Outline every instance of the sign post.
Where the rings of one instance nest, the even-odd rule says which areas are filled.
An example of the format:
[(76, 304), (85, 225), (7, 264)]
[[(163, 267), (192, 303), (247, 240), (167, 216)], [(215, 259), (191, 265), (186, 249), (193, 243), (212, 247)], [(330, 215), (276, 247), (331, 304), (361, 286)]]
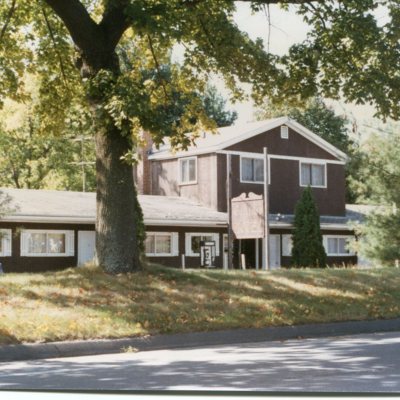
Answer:
[(226, 184), (227, 192), (227, 200), (228, 222), (228, 237), (227, 260), (227, 266), (226, 264), (227, 269), (233, 269), (233, 242), (232, 219), (232, 207), (231, 203), (232, 195), (232, 185), (231, 162), (231, 154), (227, 154), (227, 186)]
[(268, 181), (269, 173), (268, 166), (269, 168), (268, 161), (268, 152), (266, 147), (264, 147), (264, 227), (263, 250), (263, 270), (270, 270), (269, 261), (269, 206), (268, 185)]

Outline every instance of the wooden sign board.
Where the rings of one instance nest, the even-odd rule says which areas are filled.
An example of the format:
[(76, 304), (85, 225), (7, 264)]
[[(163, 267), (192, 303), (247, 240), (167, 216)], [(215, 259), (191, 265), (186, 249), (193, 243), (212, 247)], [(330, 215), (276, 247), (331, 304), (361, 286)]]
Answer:
[(244, 193), (237, 197), (231, 199), (232, 215), (232, 230), (237, 240), (238, 239), (244, 239), (263, 238), (265, 233), (264, 230), (264, 201), (262, 195), (257, 195), (251, 192), (250, 192), (248, 196)]

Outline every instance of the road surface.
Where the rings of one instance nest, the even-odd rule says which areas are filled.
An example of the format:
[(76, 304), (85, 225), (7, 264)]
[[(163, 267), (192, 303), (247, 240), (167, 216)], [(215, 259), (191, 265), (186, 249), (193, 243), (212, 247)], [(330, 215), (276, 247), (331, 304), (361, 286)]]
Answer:
[(400, 392), (400, 332), (395, 332), (331, 338), (305, 339), (290, 340), (282, 342), (268, 342), (206, 347), (193, 349), (165, 350), (68, 358), (5, 363), (0, 363), (0, 389), (32, 389), (129, 390), (244, 390), (261, 391), (374, 392)]

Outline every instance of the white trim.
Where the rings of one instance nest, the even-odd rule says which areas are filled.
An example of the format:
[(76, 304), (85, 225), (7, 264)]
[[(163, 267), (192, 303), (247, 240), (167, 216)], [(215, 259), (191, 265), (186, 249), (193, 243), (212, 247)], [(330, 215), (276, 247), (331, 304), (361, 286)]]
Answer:
[(354, 235), (323, 235), (323, 243), (326, 253), (328, 257), (351, 257), (356, 255), (354, 251), (351, 249), (349, 249), (349, 253), (328, 253), (328, 240), (329, 238), (334, 239), (347, 239), (349, 240), (354, 239)]
[(185, 255), (191, 257), (199, 257), (201, 253), (193, 253), (191, 247), (191, 238), (194, 236), (211, 236), (214, 238), (211, 240), (215, 241), (216, 254), (214, 255), (219, 256), (220, 252), (219, 245), (219, 238), (220, 234), (215, 232), (186, 232), (185, 235)]
[[(242, 159), (244, 158), (251, 159), (255, 159), (264, 161), (264, 157), (263, 154), (255, 153), (248, 153), (251, 154), (257, 154), (257, 157), (245, 155), (240, 155), (240, 161), (239, 165), (240, 173), (240, 183), (259, 184), (263, 185), (264, 183), (264, 179), (261, 181), (247, 181), (242, 179)], [(270, 162), (270, 158), (268, 158), (268, 184), (271, 184), (271, 173)], [(264, 166), (263, 169), (264, 171)]]
[(289, 130), (288, 126), (284, 125), (281, 125), (280, 130), (280, 135), (281, 139), (285, 139), (288, 140), (289, 138)]
[(176, 241), (175, 237), (177, 236), (173, 235), (178, 233), (176, 232), (167, 232), (159, 231), (155, 232), (154, 231), (150, 232), (146, 232), (146, 239), (148, 235), (149, 236), (155, 236), (155, 242), (157, 236), (169, 236), (170, 240), (170, 252), (168, 253), (145, 253), (146, 257), (172, 257), (176, 255), (176, 246)]
[(305, 127), (288, 117), (281, 117), (266, 123), (260, 127), (246, 132), (216, 145), (205, 147), (202, 149), (196, 148), (190, 149), (185, 153), (176, 154), (171, 153), (170, 148), (168, 148), (160, 154), (155, 153), (149, 156), (149, 160), (158, 160), (203, 154), (216, 152), (230, 146), (271, 130), (281, 125), (285, 125), (315, 144), (322, 149), (343, 161), (347, 161), (348, 157), (346, 154)]
[(10, 257), (12, 254), (12, 230), (10, 229), (0, 229), (0, 235), (1, 235), (0, 239), (1, 243), (1, 247), (0, 256), (3, 257)]
[[(315, 162), (323, 162), (328, 164), (332, 164), (345, 165), (347, 162), (336, 160), (314, 158), (294, 156), (290, 156), (274, 154), (268, 154), (268, 159), (277, 159), (288, 160), (308, 162), (314, 163)], [(221, 150), (216, 152), (218, 154), (226, 154), (237, 155), (247, 157), (264, 159), (263, 153), (249, 152), (235, 151), (225, 150)]]
[(282, 252), (282, 256), (285, 257), (291, 257), (292, 255), (293, 239), (293, 235), (291, 234), (282, 234), (282, 248), (281, 246)]
[[(198, 165), (197, 158), (196, 156), (192, 156), (188, 157), (178, 158), (178, 166), (179, 172), (178, 170), (179, 179), (178, 181), (180, 186), (189, 185), (194, 185), (198, 183), (197, 180), (197, 169)], [(191, 181), (182, 181), (182, 164), (184, 161), (188, 161), (189, 162), (191, 160), (195, 160), (195, 180)], [(189, 176), (189, 172), (188, 170), (188, 174)]]
[[(87, 218), (83, 219), (69, 218), (67, 216), (59, 217), (37, 216), (33, 217), (25, 216), (10, 216), (2, 218), (2, 221), (13, 222), (26, 222), (52, 223), (81, 224), (86, 224), (95, 225), (95, 218)], [(187, 226), (222, 227), (226, 226), (227, 222), (223, 221), (209, 220), (201, 220), (197, 221), (193, 219), (189, 220), (151, 219), (145, 219), (144, 221), (145, 225), (166, 226)]]
[[(327, 181), (327, 164), (324, 162), (316, 161), (318, 162), (306, 162), (300, 161), (299, 164), (299, 183), (300, 187), (305, 187), (309, 186), (313, 188), (327, 188), (328, 184)], [(325, 185), (313, 185), (312, 183), (309, 185), (303, 185), (301, 181), (301, 168), (302, 164), (319, 165), (323, 165), (324, 167), (324, 181)]]
[[(75, 238), (75, 234), (73, 230), (65, 230), (43, 229), (25, 229), (21, 231), (21, 238), (20, 253), (21, 257), (72, 257), (75, 255), (74, 244)], [(41, 234), (46, 234), (46, 253), (28, 253), (28, 235), (36, 233)], [(48, 252), (48, 239), (47, 234), (65, 234), (65, 253), (54, 253)]]

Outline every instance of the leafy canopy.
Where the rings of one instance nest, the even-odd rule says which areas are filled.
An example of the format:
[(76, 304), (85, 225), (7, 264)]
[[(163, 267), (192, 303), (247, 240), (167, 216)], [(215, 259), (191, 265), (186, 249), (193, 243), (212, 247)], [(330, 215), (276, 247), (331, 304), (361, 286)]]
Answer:
[[(234, 22), (235, 1), (229, 0), (99, 0), (71, 1), (68, 6), (71, 14), (79, 5), (87, 8), (76, 21), (90, 22), (82, 33), (78, 30), (71, 36), (66, 27), (51, 7), (63, 7), (58, 0), (30, 2), (19, 0), (5, 0), (0, 5), (0, 100), (10, 96), (21, 101), (26, 95), (22, 79), (26, 71), (38, 73), (40, 77), (41, 112), (49, 118), (42, 118), (45, 131), (62, 130), (68, 107), (86, 108), (85, 93), (94, 96), (101, 93), (106, 102), (102, 111), (126, 134), (132, 134), (137, 141), (141, 127), (151, 132), (156, 143), (161, 143), (164, 136), (169, 136), (172, 145), (185, 147), (192, 141), (184, 133), (192, 130), (196, 136), (205, 126), (211, 128), (216, 126), (205, 113), (203, 103), (193, 93), (204, 93), (211, 74), (219, 74), (232, 93), (232, 99), (243, 99), (244, 93), (238, 85), (238, 81), (251, 84), (253, 88), (252, 97), (260, 105), (266, 95), (276, 103), (296, 101), (316, 95), (337, 98), (343, 94), (348, 101), (374, 104), (380, 116), (398, 118), (400, 89), (398, 36), (400, 14), (396, 0), (383, 0), (379, 3), (371, 0), (313, 1), (283, 1), (281, 5), (297, 4), (294, 9), (311, 27), (307, 40), (292, 47), (287, 55), (280, 57), (266, 52), (261, 39), (253, 41)], [(82, 53), (89, 54), (87, 43), (91, 40), (93, 54), (103, 50), (102, 34), (106, 31), (110, 33), (109, 46), (116, 46), (121, 65), (123, 47), (129, 46), (130, 67), (117, 77), (104, 70), (94, 71), (82, 67)], [(168, 117), (174, 104), (176, 92), (187, 94), (187, 101), (179, 119), (172, 122)], [(170, 77), (163, 74), (163, 68), (177, 44), (183, 51), (183, 63), (172, 65)], [(270, 0), (249, 1), (254, 10), (260, 10), (263, 5), (278, 2)], [(383, 24), (377, 17), (377, 8), (387, 10), (387, 18)]]

